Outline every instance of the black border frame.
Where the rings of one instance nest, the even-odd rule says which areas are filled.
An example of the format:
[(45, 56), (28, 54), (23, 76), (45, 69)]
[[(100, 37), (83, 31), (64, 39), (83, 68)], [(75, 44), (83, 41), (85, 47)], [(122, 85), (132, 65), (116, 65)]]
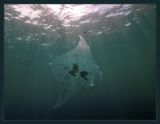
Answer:
[[(159, 79), (160, 73), (160, 55), (159, 57), (160, 49), (160, 29), (159, 31), (160, 25), (160, 0), (89, 0), (85, 1), (81, 0), (34, 0), (23, 0), (1, 0), (0, 3), (0, 123), (6, 123), (10, 124), (15, 123), (15, 124), (20, 123), (25, 123), (23, 124), (32, 123), (42, 123), (46, 124), (51, 123), (58, 124), (71, 123), (82, 124), (80, 123), (87, 124), (91, 123), (96, 124), (116, 124), (120, 123), (125, 124), (160, 124), (160, 105), (159, 107), (160, 101), (160, 77)], [(4, 47), (3, 49), (4, 41), (4, 16), (4, 4), (37, 4), (35, 3), (42, 4), (47, 4), (45, 3), (52, 4), (61, 4), (65, 3), (72, 4), (72, 3), (81, 4), (93, 3), (94, 4), (132, 4), (130, 3), (137, 4), (156, 4), (157, 14), (157, 74), (156, 101), (156, 120), (61, 120), (16, 120), (3, 120), (3, 80), (4, 64), (3, 60), (4, 54)]]

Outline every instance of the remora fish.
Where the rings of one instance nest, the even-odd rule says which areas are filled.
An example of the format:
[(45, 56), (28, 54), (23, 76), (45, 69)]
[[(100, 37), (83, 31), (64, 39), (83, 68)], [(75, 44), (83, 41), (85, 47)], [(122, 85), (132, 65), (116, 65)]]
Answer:
[(77, 90), (79, 86), (88, 87), (86, 88), (92, 87), (96, 86), (95, 85), (99, 80), (96, 79), (102, 79), (102, 73), (99, 68), (94, 61), (92, 57), (91, 51), (89, 47), (84, 38), (80, 35), (79, 36), (80, 39), (78, 45), (72, 50), (62, 55), (57, 57), (52, 63), (51, 67), (53, 71), (55, 79), (59, 86), (59, 94), (57, 100), (52, 109), (55, 109), (59, 107), (72, 97)]

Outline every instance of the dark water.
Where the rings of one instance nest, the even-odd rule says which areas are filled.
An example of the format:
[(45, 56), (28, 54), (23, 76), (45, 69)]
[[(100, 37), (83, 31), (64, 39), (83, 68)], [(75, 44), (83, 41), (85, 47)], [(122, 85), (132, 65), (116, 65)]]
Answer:
[[(156, 5), (131, 5), (119, 5), (108, 8), (107, 6), (93, 5), (86, 8), (80, 8), (84, 11), (83, 15), (68, 12), (67, 10), (70, 6), (71, 11), (84, 5), (79, 5), (63, 6), (56, 10), (53, 10), (44, 5), (5, 5), (5, 23), (4, 27), (5, 35), (4, 45), (5, 50), (4, 63), (5, 63), (4, 90), (4, 120), (58, 120), (83, 119), (87, 120), (91, 119), (112, 120), (122, 119), (141, 120), (150, 120), (155, 119), (156, 113)], [(54, 77), (53, 70), (50, 66), (51, 62), (58, 56), (62, 55), (75, 48), (79, 40), (78, 35), (80, 34), (85, 39), (89, 46), (95, 63), (98, 65), (103, 74), (103, 78), (102, 82), (96, 82), (96, 85), (92, 88), (87, 88), (81, 87), (74, 93), (72, 97), (61, 106), (54, 110), (51, 109), (58, 97), (59, 88), (56, 80), (61, 77)]]

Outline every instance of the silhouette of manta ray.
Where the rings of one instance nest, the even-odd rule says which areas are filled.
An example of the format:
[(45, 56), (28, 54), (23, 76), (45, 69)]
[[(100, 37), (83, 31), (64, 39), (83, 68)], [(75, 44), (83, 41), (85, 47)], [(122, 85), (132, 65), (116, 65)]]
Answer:
[(102, 79), (102, 73), (99, 68), (94, 61), (92, 57), (90, 48), (89, 47), (84, 38), (80, 35), (79, 36), (80, 39), (78, 45), (72, 50), (62, 55), (57, 57), (52, 63), (51, 68), (52, 68), (55, 80), (58, 83), (59, 87), (59, 94), (57, 100), (52, 109), (55, 109), (61, 106), (62, 105), (73, 96), (73, 94), (77, 91), (78, 87), (78, 86), (87, 87), (87, 88), (92, 87), (94, 86), (96, 82), (95, 83), (96, 78), (98, 79)]

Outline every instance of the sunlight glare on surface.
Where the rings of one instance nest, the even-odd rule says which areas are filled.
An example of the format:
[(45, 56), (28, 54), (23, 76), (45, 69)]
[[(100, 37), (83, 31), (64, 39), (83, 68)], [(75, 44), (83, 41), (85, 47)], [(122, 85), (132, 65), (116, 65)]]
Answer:
[[(58, 4), (47, 4), (47, 6), (51, 8), (56, 14), (59, 14), (60, 10), (61, 11), (63, 12), (60, 14), (70, 14), (71, 17), (79, 17), (79, 18), (84, 15), (86, 15), (90, 13), (95, 12), (104, 11), (119, 5), (115, 4), (101, 4), (103, 5), (95, 4), (62, 4), (64, 5), (60, 4), (62, 5)], [(61, 15), (57, 15), (60, 16), (61, 16)]]

